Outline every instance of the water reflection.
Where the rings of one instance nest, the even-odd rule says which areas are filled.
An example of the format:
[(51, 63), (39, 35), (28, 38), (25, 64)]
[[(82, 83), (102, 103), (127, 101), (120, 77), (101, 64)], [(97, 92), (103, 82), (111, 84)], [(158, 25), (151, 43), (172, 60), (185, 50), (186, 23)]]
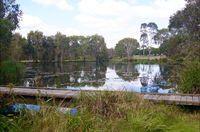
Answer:
[(31, 63), (27, 64), (26, 69), (26, 76), (24, 79), (24, 86), (36, 86), (51, 87), (55, 88), (59, 87), (71, 89), (96, 90), (123, 90), (139, 92), (158, 92), (163, 93), (174, 92), (173, 86), (170, 82), (170, 67), (166, 65), (152, 64), (139, 64), (129, 63), (125, 64), (119, 63), (113, 63), (97, 64), (93, 62), (88, 62), (84, 63), (78, 62), (69, 62), (61, 64), (57, 63), (47, 63), (49, 64)]

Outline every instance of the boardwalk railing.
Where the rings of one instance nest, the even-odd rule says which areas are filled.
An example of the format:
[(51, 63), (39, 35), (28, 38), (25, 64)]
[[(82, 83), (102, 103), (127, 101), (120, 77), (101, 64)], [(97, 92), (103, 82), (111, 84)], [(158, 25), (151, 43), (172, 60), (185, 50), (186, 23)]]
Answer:
[[(87, 93), (93, 92), (97, 92), (99, 91), (89, 90), (70, 90), (58, 88), (39, 88), (21, 87), (12, 87), (0, 86), (0, 93), (5, 94), (11, 94), (23, 96), (32, 96), (37, 97), (35, 96), (47, 97), (62, 98), (66, 98), (70, 99), (79, 97), (80, 93), (83, 92), (89, 92)], [(182, 105), (189, 105), (200, 106), (200, 95), (198, 94), (180, 94), (156, 93), (138, 93), (138, 95), (139, 95), (145, 100), (151, 101), (157, 103), (171, 104)]]

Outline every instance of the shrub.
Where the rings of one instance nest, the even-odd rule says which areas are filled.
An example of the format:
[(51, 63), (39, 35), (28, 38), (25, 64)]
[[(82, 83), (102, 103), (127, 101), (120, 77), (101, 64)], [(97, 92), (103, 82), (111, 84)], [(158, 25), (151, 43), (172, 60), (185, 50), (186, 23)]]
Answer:
[(186, 64), (186, 68), (183, 69), (180, 74), (179, 88), (181, 92), (186, 93), (199, 94), (200, 92), (200, 62), (198, 61), (193, 61), (195, 62), (191, 62)]
[(0, 80), (0, 84), (16, 83), (18, 83), (23, 75), (24, 71), (24, 66), (20, 63), (18, 63), (13, 61), (7, 60), (9, 61), (3, 61), (0, 66), (0, 75), (1, 73)]

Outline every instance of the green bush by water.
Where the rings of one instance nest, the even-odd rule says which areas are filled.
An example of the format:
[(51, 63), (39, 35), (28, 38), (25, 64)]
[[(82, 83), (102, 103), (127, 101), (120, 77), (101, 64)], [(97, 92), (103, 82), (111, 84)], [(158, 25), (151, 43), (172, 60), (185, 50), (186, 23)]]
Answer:
[(8, 60), (9, 61), (3, 61), (0, 66), (0, 83), (1, 85), (11, 83), (17, 84), (20, 80), (22, 77), (24, 73), (24, 68), (23, 64), (16, 62)]
[(200, 94), (200, 63), (199, 61), (195, 61), (193, 62), (187, 63), (185, 68), (181, 71), (180, 75), (180, 79), (179, 83), (180, 91), (184, 93), (187, 93)]

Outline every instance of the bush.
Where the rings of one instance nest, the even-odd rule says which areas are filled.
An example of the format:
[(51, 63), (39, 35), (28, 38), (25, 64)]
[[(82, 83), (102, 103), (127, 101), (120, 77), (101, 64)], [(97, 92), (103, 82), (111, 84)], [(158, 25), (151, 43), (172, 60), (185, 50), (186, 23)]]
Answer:
[(24, 73), (24, 66), (20, 63), (8, 60), (9, 61), (3, 61), (0, 66), (0, 84), (4, 84), (13, 83), (15, 84), (19, 82), (22, 77)]
[(179, 88), (181, 92), (186, 93), (199, 94), (200, 92), (200, 62), (198, 61), (193, 61), (195, 62), (191, 62), (186, 64), (186, 68), (184, 68), (184, 69), (180, 74)]

